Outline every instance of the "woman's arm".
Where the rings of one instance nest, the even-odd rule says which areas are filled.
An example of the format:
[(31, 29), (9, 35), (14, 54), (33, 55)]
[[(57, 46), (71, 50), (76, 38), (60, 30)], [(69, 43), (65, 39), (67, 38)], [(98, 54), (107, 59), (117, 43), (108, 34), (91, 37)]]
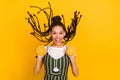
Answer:
[(34, 74), (37, 75), (41, 68), (43, 56), (39, 56), (38, 54), (36, 62), (34, 69)]
[(75, 54), (73, 55), (69, 55), (69, 56), (71, 63), (72, 71), (75, 77), (76, 75), (76, 78), (79, 74), (79, 72), (76, 62), (76, 55)]

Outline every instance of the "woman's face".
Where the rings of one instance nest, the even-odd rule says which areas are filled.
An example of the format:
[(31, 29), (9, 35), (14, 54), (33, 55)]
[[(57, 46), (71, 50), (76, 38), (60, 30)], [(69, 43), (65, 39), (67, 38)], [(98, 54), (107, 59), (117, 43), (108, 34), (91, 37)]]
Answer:
[(50, 33), (51, 36), (55, 46), (61, 46), (62, 45), (62, 41), (65, 35), (65, 32), (61, 26), (54, 26), (51, 32)]

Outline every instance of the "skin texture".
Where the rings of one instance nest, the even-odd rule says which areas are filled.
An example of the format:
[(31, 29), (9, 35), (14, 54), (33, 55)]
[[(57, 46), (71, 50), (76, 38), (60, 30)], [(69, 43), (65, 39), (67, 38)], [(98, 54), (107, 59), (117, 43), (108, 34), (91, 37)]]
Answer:
[(63, 46), (62, 41), (65, 35), (65, 32), (61, 26), (55, 26), (50, 33), (51, 36), (53, 41), (53, 46), (58, 47), (62, 47)]
[[(54, 26), (51, 32), (50, 33), (51, 36), (53, 41), (53, 45), (52, 46), (57, 47), (60, 48), (58, 47), (63, 47), (64, 45), (63, 46), (62, 41), (65, 35), (65, 32), (61, 26)], [(72, 55), (70, 55), (66, 53), (69, 57), (71, 62), (71, 64), (73, 75), (77, 77), (79, 74), (78, 68), (76, 62), (76, 57), (75, 53)], [(34, 69), (34, 73), (35, 75), (38, 74), (41, 68), (42, 64), (42, 59), (44, 56), (45, 55), (41, 56), (39, 54), (37, 59), (36, 62)]]

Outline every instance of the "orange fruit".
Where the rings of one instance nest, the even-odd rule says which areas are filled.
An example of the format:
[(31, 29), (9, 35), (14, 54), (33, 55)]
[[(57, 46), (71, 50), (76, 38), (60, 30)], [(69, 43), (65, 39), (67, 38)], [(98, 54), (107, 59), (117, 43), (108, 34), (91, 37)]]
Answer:
[(68, 55), (72, 55), (76, 54), (76, 48), (72, 46), (68, 46), (70, 47), (67, 47), (66, 52)]
[(42, 46), (39, 45), (36, 50), (36, 52), (37, 54), (42, 56), (43, 55), (47, 52), (46, 51), (45, 46), (42, 45)]

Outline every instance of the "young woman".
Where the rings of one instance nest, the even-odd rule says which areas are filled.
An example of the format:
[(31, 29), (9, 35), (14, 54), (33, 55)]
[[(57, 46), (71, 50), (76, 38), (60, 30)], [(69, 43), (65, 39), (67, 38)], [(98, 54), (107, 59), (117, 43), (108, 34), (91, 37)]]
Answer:
[[(62, 24), (61, 19), (61, 17), (59, 16), (54, 16), (53, 18), (53, 13), (49, 2), (49, 7), (43, 8), (43, 9), (36, 6), (30, 6), (32, 7), (40, 9), (37, 13), (38, 14), (32, 14), (28, 12), (29, 17), (27, 18), (26, 18), (28, 22), (31, 26), (33, 30), (33, 32), (31, 34), (40, 41), (46, 43), (45, 46), (46, 53), (42, 54), (44, 55), (39, 55), (39, 53), (37, 53), (37, 58), (36, 63), (34, 69), (34, 74), (38, 74), (38, 73), (40, 70), (43, 63), (45, 67), (45, 75), (44, 80), (68, 80), (68, 76), (67, 78), (69, 64), (71, 65), (73, 74), (74, 76), (78, 76), (79, 74), (78, 68), (76, 62), (76, 53), (70, 54), (69, 53), (68, 49), (71, 49), (64, 44), (66, 44), (73, 39), (76, 33), (76, 29), (78, 24), (80, 20), (82, 15), (79, 16), (80, 12), (75, 11), (74, 14), (74, 18), (72, 18), (72, 21), (70, 25), (69, 25), (66, 30), (64, 18), (62, 14), (63, 22)], [(39, 20), (37, 16), (37, 15), (43, 11), (48, 20), (48, 25), (44, 24), (44, 29), (42, 32), (41, 27)], [(48, 14), (47, 12), (48, 8), (50, 10)], [(48, 46), (49, 43), (52, 43), (52, 45)], [(39, 52), (39, 49), (38, 50)]]
[(67, 54), (66, 52), (67, 46), (65, 46), (62, 42), (62, 41), (66, 34), (66, 30), (64, 25), (60, 22), (61, 18), (59, 16), (55, 16), (54, 18), (53, 16), (53, 23), (50, 28), (50, 32), (49, 33), (53, 41), (53, 45), (49, 46), (46, 46), (47, 53), (46, 54), (41, 56), (41, 55), (38, 54), (37, 57), (38, 55), (36, 63), (34, 70), (34, 73), (37, 74), (40, 70), (42, 63), (44, 63), (46, 72), (45, 75), (45, 80), (67, 80), (67, 74), (69, 63), (69, 62), (71, 63), (72, 71), (74, 75), (74, 76), (78, 76), (79, 73), (78, 68), (76, 64), (76, 57), (75, 52), (73, 55), (69, 55), (69, 53)]

